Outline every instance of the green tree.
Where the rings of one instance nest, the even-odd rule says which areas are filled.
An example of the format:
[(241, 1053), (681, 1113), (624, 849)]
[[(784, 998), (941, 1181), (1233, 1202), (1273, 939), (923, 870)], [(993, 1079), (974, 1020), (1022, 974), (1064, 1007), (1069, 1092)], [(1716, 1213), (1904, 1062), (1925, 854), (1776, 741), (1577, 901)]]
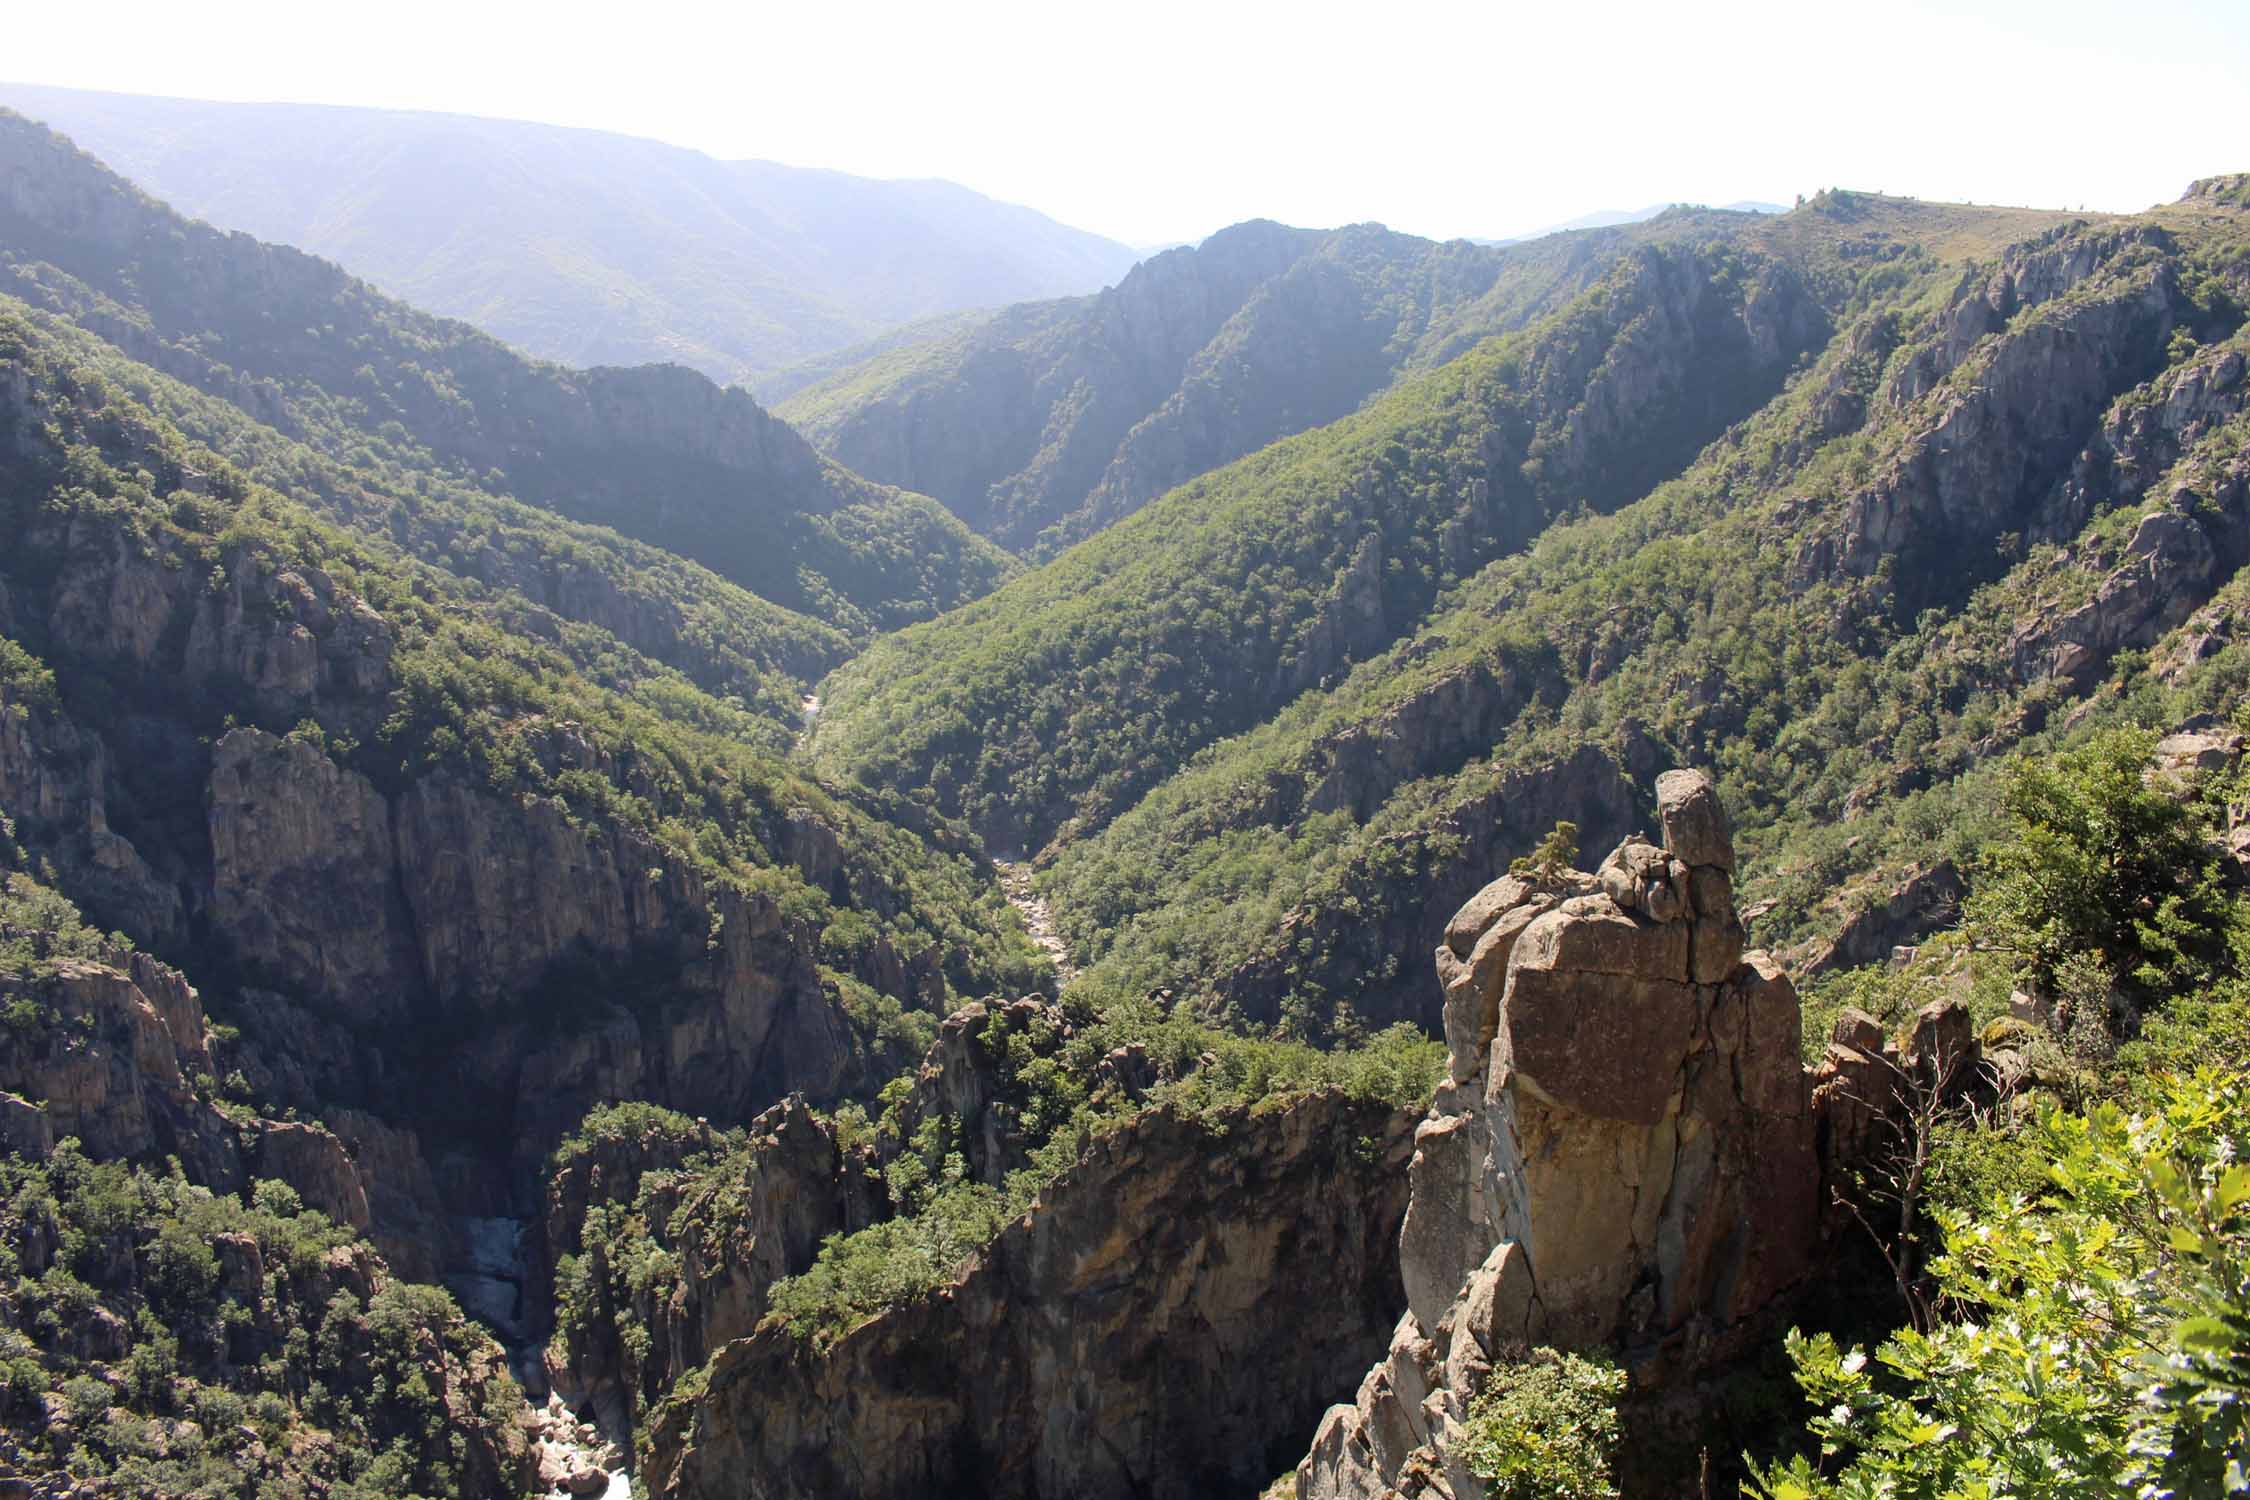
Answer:
[(2144, 995), (2187, 987), (2209, 978), (2225, 959), (2229, 916), (2195, 805), (2149, 782), (2146, 775), (2154, 740), (2145, 730), (2107, 730), (2080, 747), (2049, 758), (2027, 759), (2010, 768), (2001, 788), (2006, 834), (1987, 849), (1966, 915), (1979, 940), (2019, 954), (2027, 981), (2051, 992), (2059, 973), (2073, 957), (2087, 956)]
[(1574, 867), (1579, 851), (1579, 829), (1577, 823), (1567, 820), (1560, 820), (1533, 850), (1511, 862), (1510, 873), (1544, 882), (1551, 880)]
[(1829, 1334), (1788, 1336), (1798, 1381), (1817, 1413), (1808, 1424), (1819, 1451), (1753, 1471), (1749, 1492), (1775, 1500), (1851, 1500), (1890, 1495), (1942, 1500), (2212, 1495), (2250, 1490), (2250, 1422), (2250, 1166), (2235, 1161), (2235, 1145), (2250, 1122), (2250, 1083), (2207, 1072), (2155, 1080), (2150, 1108), (2130, 1115), (2112, 1103), (2078, 1115), (2049, 1108), (2030, 1128), (2031, 1145), (2051, 1161), (2045, 1193), (1995, 1198), (1978, 1211), (1937, 1210), (1946, 1250), (1931, 1266), (1953, 1318), (1924, 1333), (1902, 1328), (1874, 1354), (1842, 1349)]

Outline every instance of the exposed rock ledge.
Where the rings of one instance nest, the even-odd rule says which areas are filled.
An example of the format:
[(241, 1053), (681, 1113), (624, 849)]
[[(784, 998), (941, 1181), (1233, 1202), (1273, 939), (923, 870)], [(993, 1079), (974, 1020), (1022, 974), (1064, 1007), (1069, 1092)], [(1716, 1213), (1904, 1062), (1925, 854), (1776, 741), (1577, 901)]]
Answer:
[(1800, 1065), (1799, 1002), (1788, 977), (1762, 953), (1746, 953), (1732, 898), (1733, 853), (1727, 821), (1707, 776), (1675, 770), (1657, 780), (1664, 846), (1627, 838), (1592, 877), (1574, 871), (1498, 880), (1459, 909), (1437, 951), (1451, 1070), (1417, 1132), (1400, 1260), (1409, 1307), (1352, 1404), (1331, 1408), (1297, 1474), (1299, 1500), (1369, 1500), (1398, 1496), (1482, 1497), (1483, 1486), (1451, 1453), (1471, 1402), (1494, 1366), (1532, 1345), (1611, 1346), (1692, 1359), (1806, 1273), (1821, 1227), (1813, 1079)]
[(700, 1400), (665, 1411), (652, 1432), (642, 1476), (651, 1496), (896, 1499), (953, 1494), (1004, 1500), (1179, 1500), (1212, 1493), (1247, 1494), (1295, 1455), (1345, 1373), (1379, 1353), (1397, 1304), (1396, 1257), (1412, 1116), (1387, 1106), (1325, 1092), (1212, 1120), (1156, 1109), (1101, 1140), (948, 1289), (860, 1324), (823, 1350), (772, 1324), (716, 1353)]

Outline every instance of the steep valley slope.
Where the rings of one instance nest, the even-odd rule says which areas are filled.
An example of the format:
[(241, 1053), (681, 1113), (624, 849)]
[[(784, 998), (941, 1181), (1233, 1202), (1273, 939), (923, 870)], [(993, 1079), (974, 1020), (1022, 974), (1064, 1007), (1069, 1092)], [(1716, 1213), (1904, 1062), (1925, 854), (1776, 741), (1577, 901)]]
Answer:
[[(525, 359), (490, 337), (389, 300), (325, 262), (190, 221), (144, 195), (49, 131), (0, 111), (0, 231), (12, 297), (76, 323), (136, 360), (232, 405), (259, 425), (307, 447), (343, 472), (326, 490), (376, 489), (453, 490), (481, 509), (508, 498), (664, 548), (781, 607), (860, 637), (974, 598), (1012, 570), (1012, 562), (928, 498), (870, 483), (824, 459), (747, 397), (676, 365), (571, 371)], [(456, 555), (480, 550), (464, 536), (447, 540)], [(466, 529), (481, 539), (491, 524), (481, 517)]]
[[(1523, 377), (1528, 364), (1619, 305), (1617, 278), (1558, 320), (1488, 346), (1352, 418), (1195, 483), (966, 611), (883, 643), (830, 679), (816, 751), (839, 776), (927, 790), (995, 836), (1040, 852), (1043, 885), (1090, 986), (1161, 988), (1316, 1027), (1339, 1000), (1373, 1020), (1435, 1021), (1394, 958), (1432, 942), (1432, 914), (1467, 896), (1493, 861), (1567, 818), (1595, 845), (1641, 819), (1629, 786), (1665, 762), (1715, 764), (1741, 814), (1752, 906), (1770, 940), (1825, 942), (1866, 901), (1974, 852), (1982, 771), (1998, 755), (2121, 713), (2190, 715), (2228, 680), (2215, 635), (2239, 558), (2245, 222), (2220, 183), (2135, 220), (2059, 223), (2022, 240), (2022, 217), (1833, 193), (1698, 253), (1757, 268), (1758, 285), (1801, 288), (1803, 341), (1767, 391), (1738, 376), (1735, 412), (1704, 407), (1713, 443), (1644, 400), (1613, 409), (1609, 392), (1661, 390), (1668, 366), (1646, 315), (1576, 384)], [(1484, 393), (1548, 404), (1557, 435), (1609, 430), (1601, 460), (1622, 472), (1606, 495), (1567, 467), (1576, 448), (1550, 437), (1488, 442), (1464, 474), (1458, 423)], [(1442, 513), (1421, 522), (1397, 496), (1516, 498), (1521, 519), (1449, 555)], [(1681, 328), (1696, 283), (1643, 274), (1647, 300)], [(1788, 305), (1769, 291), (1721, 313), (1754, 352), (1752, 309)], [(2181, 661), (2164, 640), (2184, 626), (2206, 644)]]
[[(2024, 1080), (2093, 1098), (2112, 1080), (2062, 1045), (2138, 1046), (2154, 959), (2078, 989), (1955, 937), (1896, 954), (1952, 920), (2028, 763), (2101, 750), (2108, 795), (2192, 823), (2193, 888), (2133, 911), (2172, 973), (2238, 974), (2244, 946), (2191, 926), (2235, 899), (2214, 849), (2250, 867), (2242, 717), (2250, 643), (2250, 182), (2218, 178), (2147, 214), (2092, 220), (1829, 192), (1780, 217), (1696, 213), (1490, 254), (1382, 234), (1246, 225), (1090, 303), (1019, 306), (947, 337), (1030, 383), (1001, 399), (910, 344), (895, 367), (983, 453), (920, 495), (853, 473), (747, 398), (682, 369), (562, 370), (381, 297), (326, 263), (181, 219), (46, 131), (0, 113), (0, 1488), (30, 1496), (592, 1494), (626, 1468), (648, 1496), (1244, 1497), (1282, 1473), (1301, 1500), (1477, 1499), (1482, 1394), (1535, 1343), (1623, 1361), (1641, 1496), (1694, 1492), (1697, 1445), (1731, 1463), (1728, 1381), (1769, 1376), (1785, 1321), (1906, 1320), (1859, 1257), (1854, 1187), (1964, 1068), (1985, 1121)], [(1055, 424), (1069, 384), (1085, 420), (1043, 470), (982, 412)], [(1071, 962), (1052, 963), (1012, 906), (1028, 867)], [(1087, 536), (1029, 566), (977, 533), (1025, 545), (1076, 514)], [(1195, 305), (1140, 368), (1117, 329)], [(1190, 408), (1255, 390), (1268, 402), (1222, 433)]]
[(820, 762), (873, 783), (921, 787), (999, 844), (1033, 850), (1108, 822), (1201, 745), (1247, 728), (1409, 632), (1450, 583), (1531, 540), (1568, 509), (1624, 505), (1777, 390), (1796, 359), (1826, 337), (1826, 317), (1805, 280), (1788, 264), (1715, 242), (1635, 251), (1564, 311), (1399, 388), (1362, 412), (1193, 481), (988, 599), (924, 627), (888, 637), (829, 679), (812, 751)]
[(1426, 241), (1369, 224), (1322, 232), (1249, 221), (1154, 258), (1098, 296), (1010, 307), (966, 327), (885, 348), (788, 398), (776, 409), (823, 449), (861, 473), (938, 496), (978, 530), (1017, 550), (1047, 556), (1127, 516), (1173, 487), (1275, 441), (1343, 417), (1399, 380), (1441, 366), (1490, 336), (1524, 327), (1587, 289), (1634, 247), (1695, 240), (1741, 216), (1681, 209), (1653, 223), (1504, 247)]

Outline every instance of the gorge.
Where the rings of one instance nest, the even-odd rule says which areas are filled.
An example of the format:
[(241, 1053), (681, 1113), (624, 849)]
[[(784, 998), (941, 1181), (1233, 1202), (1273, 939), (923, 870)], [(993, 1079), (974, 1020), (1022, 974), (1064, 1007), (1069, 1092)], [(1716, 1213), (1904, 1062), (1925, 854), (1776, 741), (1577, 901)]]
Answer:
[[(893, 329), (766, 407), (680, 364), (570, 370), (393, 299), (326, 260), (182, 216), (41, 124), (0, 109), (0, 1481), (15, 1496), (1084, 1497), (1845, 1496), (1894, 1473), (1950, 1497), (2080, 1464), (2085, 1492), (2217, 1493), (2250, 1444), (2232, 1413), (2250, 1188), (2233, 1165), (2249, 994), (2250, 177), (2213, 177), (2138, 215), (1976, 207), (1832, 189), (1777, 215), (1696, 208), (1504, 246), (1254, 220), (1138, 262), (1106, 288)], [(2052, 1360), (2027, 1384), (2013, 1329)]]

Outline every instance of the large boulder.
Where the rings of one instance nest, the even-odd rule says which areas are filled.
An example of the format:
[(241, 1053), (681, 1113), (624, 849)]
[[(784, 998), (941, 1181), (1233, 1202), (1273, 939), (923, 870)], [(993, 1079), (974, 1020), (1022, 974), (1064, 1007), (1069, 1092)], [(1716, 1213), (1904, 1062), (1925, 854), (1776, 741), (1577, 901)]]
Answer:
[(1734, 862), (1730, 823), (1710, 777), (1704, 772), (1684, 769), (1665, 772), (1657, 778), (1656, 789), (1660, 822), (1667, 849), (1687, 865), (1713, 865), (1732, 874)]

